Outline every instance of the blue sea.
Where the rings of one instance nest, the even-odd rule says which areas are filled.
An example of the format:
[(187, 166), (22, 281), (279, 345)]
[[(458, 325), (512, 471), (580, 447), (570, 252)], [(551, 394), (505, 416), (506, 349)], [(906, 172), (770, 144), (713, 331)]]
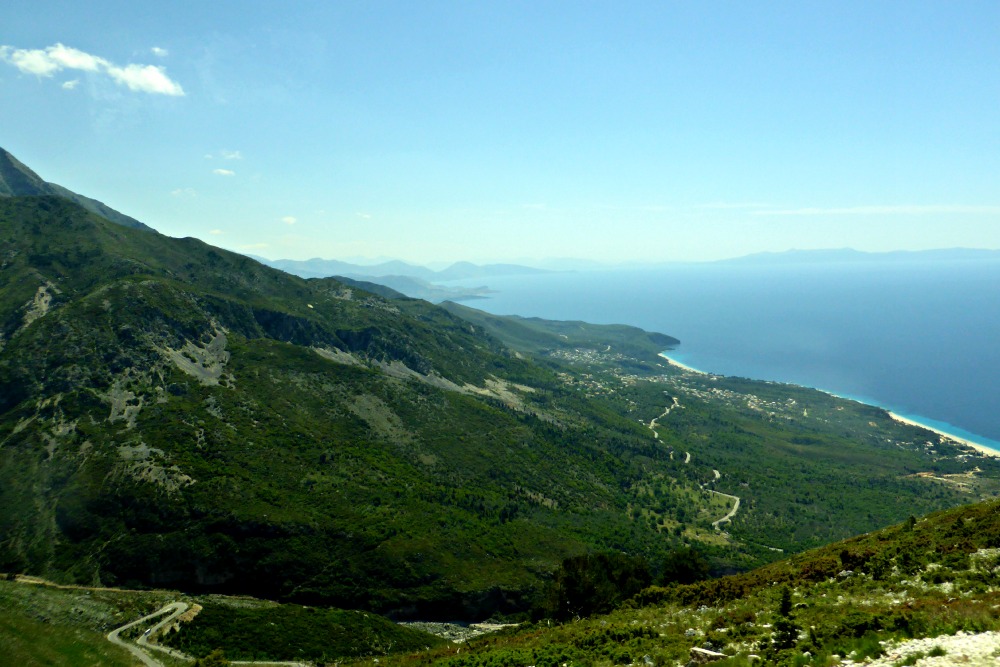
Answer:
[(682, 363), (712, 373), (794, 383), (879, 405), (916, 421), (1000, 450), (1000, 260), (874, 261), (784, 265), (725, 263), (673, 265), (664, 268), (555, 273), (489, 279), (494, 295), (467, 304), (492, 313), (607, 323), (624, 323), (672, 335), (682, 341), (669, 355)]

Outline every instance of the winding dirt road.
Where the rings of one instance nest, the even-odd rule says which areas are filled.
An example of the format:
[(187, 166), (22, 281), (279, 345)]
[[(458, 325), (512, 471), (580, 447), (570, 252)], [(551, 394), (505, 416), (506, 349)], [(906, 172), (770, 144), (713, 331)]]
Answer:
[(716, 521), (712, 522), (712, 527), (719, 531), (720, 524), (731, 521), (732, 517), (738, 512), (741, 501), (739, 497), (712, 490), (713, 493), (729, 498), (735, 501), (734, 505), (731, 511), (723, 517)]
[(137, 620), (133, 621), (110, 632), (106, 637), (109, 641), (126, 649), (148, 667), (163, 667), (162, 663), (152, 657), (139, 647), (120, 638), (120, 633), (137, 625), (145, 623), (161, 615), (172, 612), (166, 619), (158, 623), (139, 638), (136, 643), (153, 648), (146, 641), (146, 637), (174, 620), (188, 609), (188, 604), (181, 602), (173, 602), (160, 609)]
[[(147, 653), (143, 649), (159, 651), (178, 659), (193, 662), (194, 658), (179, 651), (148, 642), (148, 637), (154, 637), (163, 628), (171, 623), (188, 610), (188, 604), (181, 602), (173, 602), (154, 612), (111, 631), (106, 637), (109, 641), (128, 650), (147, 667), (165, 667), (162, 663)], [(149, 621), (168, 612), (173, 612), (167, 617), (148, 629), (136, 640), (134, 644), (122, 639), (119, 635), (126, 630)], [(310, 667), (307, 663), (292, 661), (230, 661), (234, 665), (244, 665), (292, 667)]]
[(673, 409), (679, 407), (678, 399), (674, 396), (672, 405), (665, 408), (665, 411), (660, 415), (649, 422), (648, 427), (653, 433), (655, 439), (659, 439), (659, 433), (655, 430), (657, 425), (658, 420), (668, 416)]

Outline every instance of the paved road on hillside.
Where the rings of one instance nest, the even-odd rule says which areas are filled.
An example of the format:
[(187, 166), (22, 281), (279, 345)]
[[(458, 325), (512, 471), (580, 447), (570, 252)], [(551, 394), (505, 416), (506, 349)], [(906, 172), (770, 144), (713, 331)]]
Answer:
[[(726, 522), (730, 522), (739, 510), (741, 502), (739, 497), (710, 489), (709, 492), (734, 500), (734, 507), (724, 516), (710, 524), (717, 530), (721, 530), (720, 525)], [(672, 405), (665, 408), (664, 413), (650, 421), (648, 428), (652, 431), (655, 438), (659, 440), (659, 435), (656, 429), (658, 420), (668, 416), (673, 409), (681, 407), (677, 398), (674, 396)], [(692, 456), (690, 452), (685, 452), (684, 464), (690, 464)], [(721, 479), (721, 473), (717, 470), (713, 470), (714, 481)], [(673, 460), (673, 450), (669, 455), (671, 460)], [(705, 484), (699, 485), (704, 489)]]
[[(140, 646), (165, 653), (173, 657), (189, 661), (194, 659), (178, 651), (154, 644), (148, 643), (148, 637), (155, 637), (160, 630), (174, 621), (188, 609), (188, 604), (181, 602), (173, 602), (152, 613), (118, 628), (109, 633), (107, 637), (109, 641), (126, 649), (142, 662), (147, 667), (165, 667), (162, 663), (143, 651)], [(147, 630), (138, 638), (134, 644), (120, 638), (120, 633), (135, 626), (149, 621), (168, 612), (173, 612), (165, 618)], [(307, 663), (292, 661), (230, 661), (234, 665), (249, 665), (291, 667), (311, 667)]]
[[(679, 407), (678, 399), (674, 396), (672, 405), (665, 408), (665, 411), (660, 415), (650, 421), (648, 427), (653, 433), (655, 439), (659, 439), (659, 435), (656, 429), (658, 420), (668, 416), (673, 409)], [(672, 457), (672, 451), (671, 453), (671, 459)]]
[[(173, 612), (168, 618), (157, 624), (151, 632), (174, 620), (188, 609), (188, 604), (181, 602), (173, 602), (158, 610), (137, 620), (133, 621), (110, 632), (106, 637), (109, 641), (124, 648), (134, 655), (147, 667), (163, 667), (162, 663), (153, 658), (140, 648), (120, 638), (120, 633), (135, 626), (146, 622), (169, 612)], [(136, 643), (145, 644), (146, 635), (142, 635)]]
[(712, 522), (713, 527), (718, 530), (721, 523), (730, 521), (734, 515), (738, 512), (741, 501), (739, 497), (713, 490), (712, 492), (717, 494), (734, 500), (735, 502), (731, 511), (723, 517), (716, 521)]

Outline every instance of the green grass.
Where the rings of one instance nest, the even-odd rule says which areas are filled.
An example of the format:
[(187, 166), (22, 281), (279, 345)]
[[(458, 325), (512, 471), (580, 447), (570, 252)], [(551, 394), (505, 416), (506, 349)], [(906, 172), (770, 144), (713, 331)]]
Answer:
[(0, 655), (5, 664), (25, 667), (60, 666), (68, 665), (81, 666), (113, 666), (130, 667), (136, 663), (127, 651), (111, 644), (102, 633), (89, 630), (18, 616), (5, 609), (0, 615)]
[[(498, 665), (556, 656), (576, 664), (609, 665), (633, 662), (648, 655), (655, 664), (686, 663), (691, 646), (709, 646), (730, 656), (719, 665), (747, 665), (751, 654), (759, 655), (767, 665), (832, 665), (836, 654), (859, 661), (884, 654), (886, 641), (1000, 630), (995, 608), (1000, 602), (995, 551), (1000, 542), (1000, 502), (990, 502), (938, 513), (917, 522), (911, 529), (905, 524), (790, 558), (752, 572), (686, 586), (650, 589), (614, 612), (560, 625), (539, 624), (472, 641), (457, 655), (454, 649), (388, 659), (390, 665)], [(795, 631), (787, 649), (773, 643), (781, 621), (780, 588), (775, 583), (787, 585), (791, 591), (788, 619), (805, 634)], [(857, 559), (858, 553), (889, 562), (888, 571), (876, 580)], [(956, 563), (943, 582), (933, 583), (944, 562)], [(837, 570), (817, 577), (829, 558), (837, 558)], [(916, 566), (908, 555), (915, 544), (921, 547), (921, 560)], [(848, 565), (856, 567), (850, 576), (838, 572)], [(980, 575), (991, 581), (985, 587)]]
[[(107, 223), (57, 198), (15, 198), (0, 201), (0, 253), (9, 258), (0, 297), (0, 441), (0, 570), (38, 573), (60, 581), (131, 586), (168, 585), (194, 592), (246, 593), (278, 600), (450, 619), (528, 612), (563, 558), (587, 553), (621, 552), (644, 557), (656, 570), (672, 550), (690, 543), (701, 549), (716, 573), (742, 570), (919, 514), (990, 495), (1000, 487), (1000, 462), (964, 457), (952, 446), (924, 447), (928, 433), (892, 422), (883, 411), (788, 385), (682, 374), (654, 354), (670, 337), (626, 327), (491, 317), (456, 308), (467, 320), (418, 300), (381, 298), (330, 280), (302, 280), (191, 239), (172, 239)], [(170, 352), (203, 348), (225, 330), (228, 357), (218, 384), (206, 385), (177, 366)], [(40, 288), (53, 294), (50, 312), (24, 327), (25, 308)], [(711, 527), (731, 503), (713, 491), (741, 497), (740, 511), (722, 531)], [(353, 355), (351, 366), (322, 357), (314, 348)], [(681, 406), (659, 421), (655, 434), (646, 426), (677, 398)], [(516, 334), (527, 352), (516, 352), (501, 344)]]
[(161, 593), (123, 592), (77, 589), (64, 589), (0, 580), (0, 654), (3, 664), (31, 666), (41, 665), (134, 665), (134, 660), (128, 652), (110, 643), (105, 636), (111, 630), (162, 606), (172, 595)]

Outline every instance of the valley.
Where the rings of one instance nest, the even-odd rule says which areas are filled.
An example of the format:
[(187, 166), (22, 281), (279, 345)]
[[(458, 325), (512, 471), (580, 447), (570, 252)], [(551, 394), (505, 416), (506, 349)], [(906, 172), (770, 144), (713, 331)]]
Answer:
[[(298, 278), (193, 239), (176, 239), (109, 220), (69, 199), (44, 192), (0, 200), (0, 573), (36, 576), (108, 599), (99, 618), (40, 614), (29, 602), (1, 635), (9, 642), (39, 631), (39, 618), (54, 618), (103, 661), (126, 660), (103, 636), (175, 602), (203, 608), (171, 646), (199, 658), (222, 646), (230, 657), (318, 661), (421, 651), (435, 661), (451, 659), (429, 634), (407, 635), (388, 620), (469, 623), (490, 619), (514, 626), (473, 642), (488, 648), (507, 637), (563, 637), (592, 659), (601, 642), (579, 644), (568, 627), (551, 635), (531, 623), (613, 612), (637, 593), (639, 604), (690, 604), (689, 598), (790, 567), (801, 554), (919, 516), (996, 497), (1000, 488), (1000, 460), (875, 408), (808, 388), (693, 372), (662, 357), (678, 340), (634, 327), (495, 316), (450, 302), (437, 306), (362, 282)], [(73, 610), (89, 608), (77, 597), (63, 599)], [(657, 633), (646, 629), (633, 636), (641, 645)], [(333, 626), (346, 638), (329, 645)], [(13, 605), (23, 594), (7, 588)]]

